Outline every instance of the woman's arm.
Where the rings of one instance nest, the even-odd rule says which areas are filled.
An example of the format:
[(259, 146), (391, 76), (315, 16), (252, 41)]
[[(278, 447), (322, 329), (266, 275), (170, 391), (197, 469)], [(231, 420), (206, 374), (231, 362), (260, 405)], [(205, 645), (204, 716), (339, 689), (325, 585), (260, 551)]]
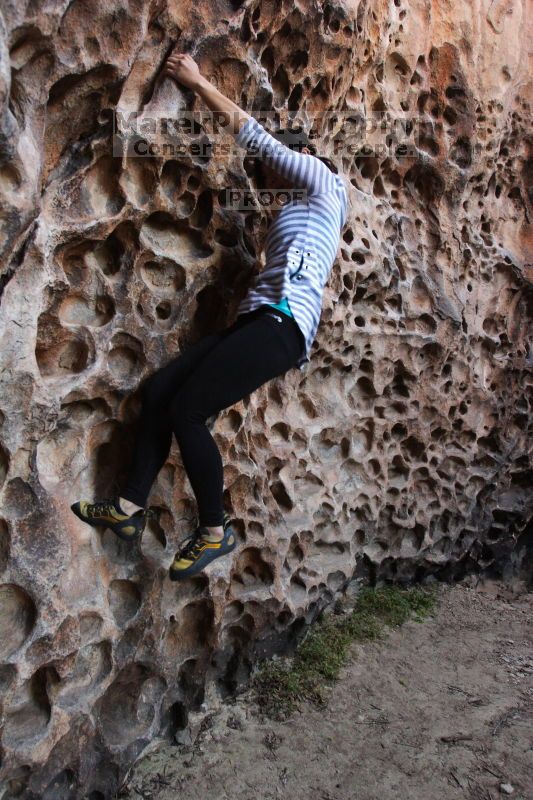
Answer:
[(265, 164), (281, 176), (289, 181), (291, 186), (306, 189), (309, 195), (328, 191), (334, 189), (336, 185), (331, 172), (319, 159), (311, 155), (294, 151), (273, 137), (262, 125), (214, 87), (200, 73), (199, 67), (190, 55), (178, 53), (169, 57), (162, 73), (170, 77), (196, 92), (211, 110), (222, 114), (226, 129), (235, 135), (237, 143), (248, 150), (250, 154), (261, 158)]
[(249, 154), (260, 157), (263, 163), (283, 178), (287, 178), (288, 186), (305, 189), (309, 196), (333, 190), (336, 186), (333, 173), (315, 155), (301, 153), (292, 149), (276, 139), (254, 117), (249, 117), (236, 136), (236, 140), (239, 145), (247, 149)]
[(192, 90), (201, 97), (210, 110), (217, 112), (221, 117), (226, 129), (234, 134), (238, 134), (240, 127), (251, 117), (246, 113), (240, 107), (220, 92), (201, 74), (198, 66), (190, 55), (178, 53), (170, 56), (163, 70), (163, 76), (168, 76)]

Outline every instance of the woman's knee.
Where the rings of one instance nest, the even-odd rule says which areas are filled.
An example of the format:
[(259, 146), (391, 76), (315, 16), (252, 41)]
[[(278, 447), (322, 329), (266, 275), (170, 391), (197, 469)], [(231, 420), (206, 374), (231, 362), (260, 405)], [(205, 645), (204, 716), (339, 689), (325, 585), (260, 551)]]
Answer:
[(174, 430), (177, 432), (185, 427), (198, 422), (203, 423), (207, 418), (198, 407), (189, 391), (185, 388), (178, 391), (173, 397), (168, 406), (168, 411), (171, 418)]

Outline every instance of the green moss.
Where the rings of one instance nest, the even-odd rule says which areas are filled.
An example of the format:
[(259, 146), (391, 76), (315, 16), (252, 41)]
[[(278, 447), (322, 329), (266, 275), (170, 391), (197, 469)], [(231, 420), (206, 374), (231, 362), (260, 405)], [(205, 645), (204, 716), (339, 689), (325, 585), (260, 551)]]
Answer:
[(437, 595), (434, 589), (415, 587), (404, 589), (393, 586), (376, 588), (365, 588), (360, 591), (354, 609), (349, 613), (341, 615), (325, 614), (309, 629), (299, 645), (293, 658), (264, 662), (252, 680), (252, 686), (256, 700), (263, 713), (274, 719), (285, 719), (298, 709), (301, 701), (309, 701), (319, 706), (325, 705), (329, 688), (338, 677), (339, 670), (346, 664), (349, 646), (356, 641), (362, 642), (379, 638), (385, 630), (385, 626), (397, 627), (409, 618), (421, 623), (436, 605)]

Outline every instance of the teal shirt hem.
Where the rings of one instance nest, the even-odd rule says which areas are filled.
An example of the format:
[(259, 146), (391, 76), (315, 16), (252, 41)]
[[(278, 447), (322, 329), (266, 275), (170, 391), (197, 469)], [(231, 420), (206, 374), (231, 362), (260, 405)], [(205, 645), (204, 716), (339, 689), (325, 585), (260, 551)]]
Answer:
[(280, 303), (274, 304), (267, 304), (274, 308), (275, 308), (285, 313), (290, 317), (294, 317), (289, 305), (286, 297), (284, 297)]

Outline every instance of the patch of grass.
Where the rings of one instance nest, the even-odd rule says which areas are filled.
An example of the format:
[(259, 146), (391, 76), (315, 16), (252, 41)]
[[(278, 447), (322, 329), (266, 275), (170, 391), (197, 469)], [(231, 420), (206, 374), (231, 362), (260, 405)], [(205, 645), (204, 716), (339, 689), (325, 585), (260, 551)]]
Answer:
[(252, 680), (252, 686), (257, 703), (266, 716), (279, 720), (285, 719), (298, 709), (301, 702), (306, 700), (323, 707), (327, 701), (328, 689), (337, 678), (341, 667), (346, 664), (349, 646), (356, 641), (362, 642), (379, 638), (385, 630), (385, 626), (397, 627), (410, 618), (421, 623), (432, 611), (436, 603), (437, 597), (436, 589), (416, 586), (406, 589), (393, 586), (376, 588), (365, 587), (358, 594), (355, 607), (351, 612), (341, 615), (328, 614), (321, 617), (307, 632), (292, 658), (264, 662)]

